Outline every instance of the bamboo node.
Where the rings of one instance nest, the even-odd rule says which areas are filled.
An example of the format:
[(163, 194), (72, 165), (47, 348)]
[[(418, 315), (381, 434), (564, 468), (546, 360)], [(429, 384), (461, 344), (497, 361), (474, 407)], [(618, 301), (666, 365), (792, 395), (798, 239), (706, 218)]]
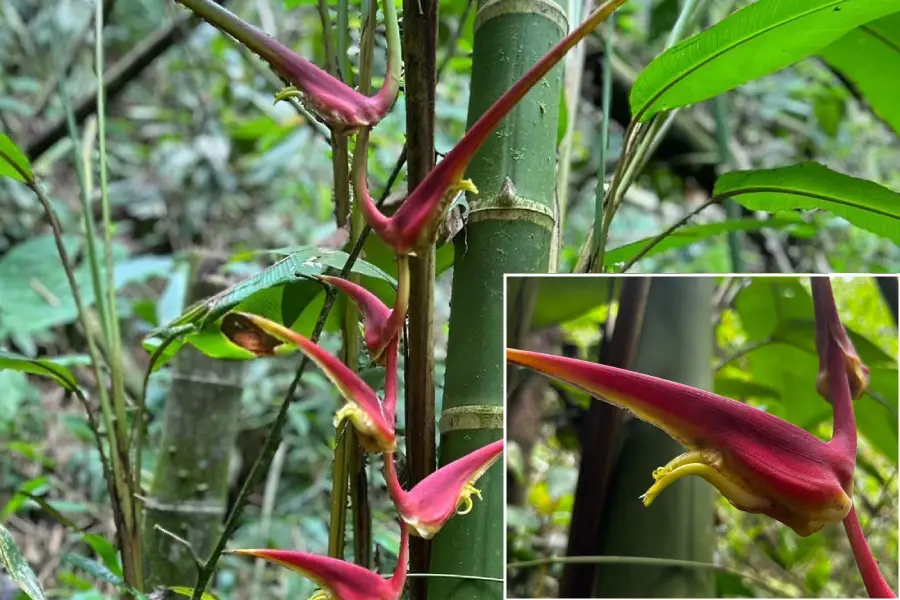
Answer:
[(490, 405), (467, 405), (445, 409), (441, 414), (439, 429), (441, 434), (458, 430), (497, 429), (504, 429), (504, 412), (503, 407)]
[(562, 6), (551, 0), (490, 0), (477, 11), (474, 27), (476, 32), (484, 23), (501, 16), (511, 14), (524, 14), (541, 16), (557, 25), (562, 35), (566, 35), (569, 30), (568, 16)]

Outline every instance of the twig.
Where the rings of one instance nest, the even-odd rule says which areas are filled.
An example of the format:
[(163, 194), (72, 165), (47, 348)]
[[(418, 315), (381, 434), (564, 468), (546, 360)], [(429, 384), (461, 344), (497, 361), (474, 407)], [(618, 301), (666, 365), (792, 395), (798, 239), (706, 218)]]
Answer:
[(157, 524), (153, 528), (168, 536), (185, 547), (188, 551), (197, 569), (199, 570), (203, 564), (203, 562), (198, 555), (190, 542)]
[[(160, 56), (176, 43), (188, 35), (190, 29), (202, 21), (189, 15), (185, 15), (169, 25), (158, 29), (146, 37), (130, 52), (106, 70), (103, 85), (107, 99), (112, 102), (126, 87), (129, 83), (138, 77)], [(24, 151), (30, 160), (35, 160), (66, 135), (66, 124), (65, 117), (60, 117), (33, 138), (24, 144)], [(96, 110), (96, 88), (76, 102), (74, 109), (75, 120), (79, 124)]]

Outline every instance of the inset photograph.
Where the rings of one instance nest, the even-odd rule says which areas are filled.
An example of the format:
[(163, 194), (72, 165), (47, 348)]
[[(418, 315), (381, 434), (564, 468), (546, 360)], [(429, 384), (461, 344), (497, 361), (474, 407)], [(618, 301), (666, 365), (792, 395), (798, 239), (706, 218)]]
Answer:
[(768, 598), (896, 597), (898, 577), (898, 388), (898, 278), (866, 276), (510, 276), (506, 277), (507, 515), (507, 598), (763, 597)]

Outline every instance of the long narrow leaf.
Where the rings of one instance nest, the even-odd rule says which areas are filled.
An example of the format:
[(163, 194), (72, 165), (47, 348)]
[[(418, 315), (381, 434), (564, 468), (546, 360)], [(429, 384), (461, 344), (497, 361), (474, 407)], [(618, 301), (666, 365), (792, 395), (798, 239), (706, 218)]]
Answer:
[(900, 14), (895, 14), (864, 25), (852, 31), (827, 47), (820, 53), (821, 57), (850, 81), (876, 114), (900, 134)]
[(24, 154), (15, 144), (10, 138), (3, 134), (0, 134), (0, 177), (8, 177), (28, 184), (34, 180), (29, 161)]
[(831, 170), (817, 163), (808, 162), (785, 167), (767, 170), (736, 171), (724, 174), (715, 184), (714, 196), (730, 197), (750, 210), (762, 210), (770, 212), (790, 210), (822, 210), (843, 218), (857, 226), (900, 243), (900, 194), (870, 181), (849, 176)]
[(729, 16), (714, 26), (674, 46), (656, 58), (641, 74), (632, 88), (630, 102), (634, 118), (644, 121), (660, 111), (696, 103), (777, 71), (819, 51), (858, 26), (900, 10), (900, 3), (895, 0), (759, 0)]
[[(65, 357), (32, 359), (18, 354), (0, 350), (0, 370), (12, 370), (51, 378), (68, 391), (77, 391), (79, 386), (77, 380), (67, 366), (73, 363), (73, 359)], [(73, 357), (77, 363), (88, 364), (86, 357)]]
[[(673, 232), (646, 252), (642, 258), (646, 258), (670, 250), (684, 248), (696, 243), (710, 240), (724, 233), (735, 231), (752, 231), (764, 228), (780, 229), (792, 226), (806, 225), (802, 218), (785, 215), (766, 220), (746, 219), (736, 219), (683, 227)], [(606, 266), (613, 266), (629, 262), (647, 247), (652, 245), (657, 237), (653, 236), (635, 241), (608, 251), (603, 261)]]
[(4, 566), (10, 577), (31, 600), (44, 600), (43, 590), (34, 572), (25, 560), (12, 537), (11, 533), (0, 523), (0, 563)]

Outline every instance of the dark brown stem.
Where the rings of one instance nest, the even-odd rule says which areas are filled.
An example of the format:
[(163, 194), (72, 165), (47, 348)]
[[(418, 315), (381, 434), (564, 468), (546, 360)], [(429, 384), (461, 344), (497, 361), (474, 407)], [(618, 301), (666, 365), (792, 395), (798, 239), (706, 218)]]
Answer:
[[(411, 288), (409, 308), (408, 351), (409, 358), (406, 370), (406, 439), (410, 484), (415, 485), (435, 469), (434, 342), (433, 328), (434, 310), (435, 250), (431, 247), (410, 260)], [(438, 0), (403, 0), (403, 38), (407, 126), (408, 185), (410, 190), (414, 190), (434, 166), (434, 129)], [(410, 571), (427, 572), (429, 567), (430, 545), (424, 539), (412, 539)], [(410, 580), (410, 599), (425, 600), (427, 579)]]
[[(567, 556), (585, 556), (595, 554), (611, 472), (616, 459), (616, 450), (624, 411), (604, 402), (592, 402), (581, 431), (582, 456), (569, 533)], [(619, 309), (614, 323), (608, 317), (598, 359), (599, 363), (627, 369), (631, 368), (636, 354), (651, 282), (649, 278), (625, 278), (619, 304)], [(590, 597), (596, 572), (596, 564), (565, 564), (560, 587), (560, 597)]]

